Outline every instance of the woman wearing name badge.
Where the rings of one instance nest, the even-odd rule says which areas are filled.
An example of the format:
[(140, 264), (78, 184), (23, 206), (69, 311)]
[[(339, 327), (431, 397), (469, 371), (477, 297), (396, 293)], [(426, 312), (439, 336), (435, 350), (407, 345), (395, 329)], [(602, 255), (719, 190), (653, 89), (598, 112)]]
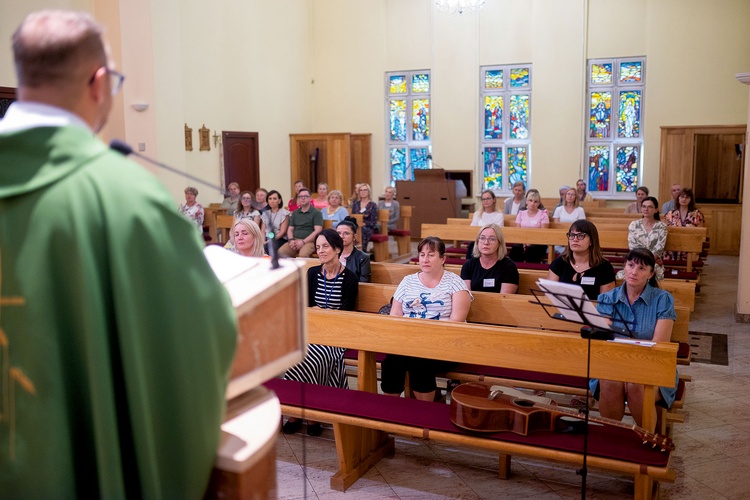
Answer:
[[(671, 294), (659, 288), (655, 276), (655, 256), (646, 248), (636, 248), (627, 253), (624, 272), (624, 281), (621, 286), (598, 296), (597, 309), (601, 314), (612, 318), (613, 326), (624, 328), (623, 320), (636, 339), (660, 342), (669, 342), (676, 317), (673, 298)], [(674, 402), (678, 380), (676, 374), (674, 387), (658, 387), (655, 401), (645, 402), (643, 385), (603, 380), (592, 380), (590, 386), (592, 393), (599, 401), (599, 411), (602, 417), (618, 420), (623, 419), (626, 402), (637, 425), (642, 427), (642, 415), (645, 404), (657, 404), (669, 408)], [(653, 432), (654, 428), (646, 430)]]
[[(629, 226), (628, 239), (628, 246), (630, 250), (641, 247), (649, 249), (653, 254), (655, 258), (655, 271), (656, 279), (660, 280), (664, 279), (663, 257), (667, 236), (667, 225), (660, 220), (658, 209), (658, 201), (653, 197), (648, 196), (643, 199), (641, 203), (642, 218), (631, 222)], [(622, 270), (616, 276), (621, 279), (624, 275)]]
[(355, 247), (355, 243), (358, 226), (357, 221), (353, 217), (347, 216), (337, 225), (336, 230), (343, 242), (343, 250), (339, 258), (340, 262), (344, 265), (357, 276), (359, 282), (370, 282), (371, 274), (370, 256)]
[[(339, 258), (343, 250), (343, 241), (334, 229), (325, 229), (316, 238), (316, 249), (321, 265), (309, 268), (307, 273), (308, 293), (308, 306), (325, 309), (346, 310), (351, 311), (355, 309), (358, 291), (358, 280), (353, 273), (340, 263)], [(312, 344), (308, 344), (308, 353), (301, 363), (287, 370), (284, 379), (341, 388), (348, 388), (344, 359), (344, 348)], [(302, 428), (302, 421), (291, 417), (282, 429), (285, 434), (294, 434)], [(307, 434), (313, 436), (321, 435), (322, 429), (319, 423), (308, 422)]]
[(519, 281), (519, 274), (515, 264), (506, 254), (506, 246), (501, 227), (496, 224), (488, 224), (481, 228), (475, 241), (472, 257), (462, 266), (461, 277), (471, 291), (478, 291), (513, 294), (517, 292)]
[[(418, 246), (420, 272), (405, 277), (398, 286), (393, 298), (390, 316), (461, 322), (465, 322), (473, 298), (463, 280), (457, 275), (443, 269), (445, 261), (445, 243), (439, 238), (431, 236), (422, 240)], [(413, 357), (388, 354), (382, 363), (381, 378), (381, 388), (383, 393), (397, 397), (403, 392), (405, 385), (405, 375), (409, 374), (411, 389), (418, 400), (434, 401), (436, 387), (436, 374), (449, 368), (454, 363)]]
[(577, 220), (571, 225), (567, 234), (568, 244), (564, 252), (551, 263), (547, 278), (549, 280), (580, 285), (589, 299), (596, 300), (599, 294), (612, 290), (615, 286), (615, 273), (613, 267), (604, 257), (599, 243), (598, 230), (594, 224), (585, 220)]

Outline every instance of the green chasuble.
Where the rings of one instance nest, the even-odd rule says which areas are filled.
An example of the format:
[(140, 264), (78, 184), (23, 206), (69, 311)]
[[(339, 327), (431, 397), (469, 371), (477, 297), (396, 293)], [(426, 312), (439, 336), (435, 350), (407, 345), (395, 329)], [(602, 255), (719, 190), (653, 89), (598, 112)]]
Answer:
[(236, 343), (236, 319), (227, 293), (208, 266), (195, 228), (177, 212), (172, 198), (150, 172), (112, 151), (89, 131), (76, 127), (43, 127), (0, 135), (0, 420), (0, 499), (93, 498), (199, 498), (204, 493), (218, 446), (226, 385)]

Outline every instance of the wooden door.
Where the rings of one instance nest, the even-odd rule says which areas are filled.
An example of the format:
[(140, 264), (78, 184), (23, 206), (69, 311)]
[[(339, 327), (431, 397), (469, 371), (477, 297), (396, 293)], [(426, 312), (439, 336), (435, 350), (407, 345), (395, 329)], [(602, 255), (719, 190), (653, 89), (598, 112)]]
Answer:
[(16, 100), (16, 92), (15, 88), (7, 87), (0, 87), (0, 118), (3, 118), (10, 104)]
[(222, 131), (224, 163), (224, 180), (225, 188), (232, 182), (238, 182), (242, 191), (247, 190), (253, 192), (261, 186), (259, 172), (259, 149), (257, 132), (242, 132)]

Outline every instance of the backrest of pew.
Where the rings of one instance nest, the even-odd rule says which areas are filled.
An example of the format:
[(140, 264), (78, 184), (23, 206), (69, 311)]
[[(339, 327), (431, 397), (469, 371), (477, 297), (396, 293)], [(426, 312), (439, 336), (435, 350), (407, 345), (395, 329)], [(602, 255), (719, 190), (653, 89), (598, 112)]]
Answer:
[(221, 243), (225, 243), (229, 241), (230, 237), (230, 232), (233, 226), (234, 220), (233, 215), (215, 214), (216, 223), (216, 227), (221, 233), (222, 239)]
[(411, 205), (400, 205), (400, 218), (398, 228), (404, 230), (411, 230), (411, 226), (410, 222), (412, 215), (412, 210), (413, 210)]

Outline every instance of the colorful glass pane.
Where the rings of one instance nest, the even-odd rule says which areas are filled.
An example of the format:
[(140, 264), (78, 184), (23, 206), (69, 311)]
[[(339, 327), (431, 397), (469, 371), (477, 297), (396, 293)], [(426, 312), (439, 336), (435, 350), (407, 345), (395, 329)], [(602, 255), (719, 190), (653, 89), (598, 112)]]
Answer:
[(610, 167), (610, 146), (589, 146), (589, 151), (588, 155), (589, 161), (588, 186), (588, 191), (607, 191), (609, 188), (608, 180)]
[(484, 97), (485, 110), (484, 123), (484, 135), (485, 139), (502, 139), (502, 126), (503, 104), (503, 96), (488, 95)]
[(591, 66), (591, 71), (590, 80), (591, 84), (612, 84), (613, 80), (613, 73), (612, 75), (613, 63), (593, 63)]
[(610, 136), (610, 123), (612, 92), (591, 92), (590, 107), (590, 129), (589, 136), (592, 138), (606, 138)]
[(496, 70), (489, 70), (485, 71), (485, 89), (503, 89), (503, 70), (498, 69)]
[(390, 100), (390, 141), (407, 141), (406, 120), (406, 100)]
[(617, 192), (633, 192), (637, 189), (639, 160), (639, 146), (624, 146), (617, 148), (616, 159), (617, 162), (615, 174), (616, 178), (616, 188)]
[(407, 88), (406, 75), (393, 75), (389, 77), (389, 94), (406, 94)]
[(409, 150), (410, 156), (410, 166), (412, 171), (420, 169), (428, 169), (430, 168), (428, 156), (429, 152), (428, 148), (424, 147), (425, 148), (413, 148)]
[(641, 90), (632, 90), (630, 91), (621, 91), (619, 101), (618, 137), (623, 138), (636, 138), (640, 136)]
[(502, 189), (502, 183), (503, 167), (502, 163), (503, 155), (502, 147), (484, 147), (484, 189)]
[(620, 74), (619, 79), (620, 83), (640, 83), (642, 80), (642, 61), (632, 61), (630, 62), (622, 62), (620, 65)]
[(429, 99), (412, 99), (412, 139), (416, 141), (430, 140), (429, 117)]
[(507, 149), (508, 167), (508, 189), (512, 189), (513, 183), (520, 181), (526, 184), (527, 180), (527, 169), (528, 165), (527, 161), (528, 157), (527, 152), (527, 147), (510, 147)]
[(390, 148), (390, 160), (391, 184), (395, 186), (395, 181), (404, 180), (413, 180), (412, 172), (408, 170), (406, 158), (406, 148)]
[(414, 74), (412, 77), (412, 92), (417, 93), (427, 93), (430, 91), (429, 78), (429, 74)]
[(511, 95), (510, 100), (509, 116), (510, 124), (510, 139), (527, 139), (529, 135), (529, 131), (528, 127), (529, 123), (529, 95)]
[(529, 87), (529, 68), (511, 68), (510, 73), (510, 84), (511, 88), (525, 88)]

